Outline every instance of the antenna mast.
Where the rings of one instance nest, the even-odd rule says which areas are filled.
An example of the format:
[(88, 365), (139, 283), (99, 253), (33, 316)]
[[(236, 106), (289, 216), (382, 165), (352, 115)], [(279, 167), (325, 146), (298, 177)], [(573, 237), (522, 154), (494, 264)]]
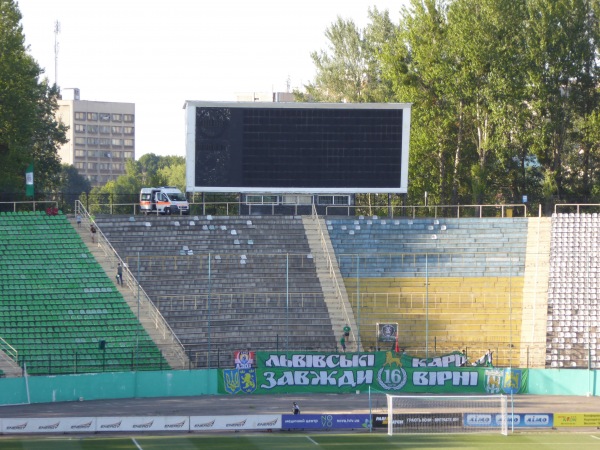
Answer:
[(55, 85), (59, 86), (58, 85), (58, 77), (57, 79), (58, 73), (58, 58), (59, 48), (58, 35), (61, 31), (60, 26), (60, 22), (57, 20), (55, 23), (54, 31), (55, 37), (54, 49), (55, 57)]

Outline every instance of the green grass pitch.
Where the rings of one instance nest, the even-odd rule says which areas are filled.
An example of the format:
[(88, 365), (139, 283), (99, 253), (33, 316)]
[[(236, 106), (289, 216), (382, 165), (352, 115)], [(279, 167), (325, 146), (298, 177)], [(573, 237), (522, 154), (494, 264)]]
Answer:
[(493, 450), (502, 449), (530, 450), (539, 446), (547, 450), (570, 450), (575, 447), (577, 450), (600, 449), (600, 433), (550, 432), (546, 433), (518, 433), (507, 436), (482, 434), (396, 435), (391, 437), (384, 434), (286, 434), (282, 433), (266, 434), (247, 434), (166, 436), (141, 436), (108, 438), (95, 436), (34, 438), (28, 437), (0, 437), (0, 450), (156, 450), (160, 449), (179, 450), (211, 449), (220, 450), (266, 450), (335, 449), (370, 450), (393, 449), (450, 449), (454, 450), (479, 449)]

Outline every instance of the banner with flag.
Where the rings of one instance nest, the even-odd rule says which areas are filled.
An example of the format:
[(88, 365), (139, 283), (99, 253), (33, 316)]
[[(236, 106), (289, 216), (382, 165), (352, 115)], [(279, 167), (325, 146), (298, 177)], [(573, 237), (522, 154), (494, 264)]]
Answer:
[(218, 382), (218, 393), (239, 394), (329, 393), (345, 393), (366, 392), (369, 388), (378, 391), (412, 393), (449, 394), (460, 393), (471, 394), (527, 393), (528, 379), (528, 370), (479, 367), (467, 364), (467, 357), (460, 351), (424, 358), (406, 353), (397, 353), (391, 349), (387, 351), (352, 353), (306, 352), (268, 352), (256, 351), (253, 368), (219, 369)]
[(26, 184), (26, 196), (31, 197), (35, 196), (34, 195), (34, 167), (33, 163), (31, 163), (26, 170), (25, 176)]

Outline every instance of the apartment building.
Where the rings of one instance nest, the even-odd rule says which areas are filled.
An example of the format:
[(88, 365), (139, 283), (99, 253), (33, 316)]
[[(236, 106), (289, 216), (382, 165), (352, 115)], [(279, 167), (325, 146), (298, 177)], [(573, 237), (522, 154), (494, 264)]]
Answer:
[(79, 173), (87, 178), (93, 186), (103, 185), (108, 181), (113, 180), (125, 173), (125, 163), (127, 159), (135, 159), (135, 103), (128, 103), (93, 101), (81, 100), (79, 89), (62, 89), (63, 99), (58, 101), (59, 107), (57, 113), (58, 118), (69, 127), (67, 135), (68, 142), (61, 147), (58, 153), (63, 163), (72, 164), (78, 169)]

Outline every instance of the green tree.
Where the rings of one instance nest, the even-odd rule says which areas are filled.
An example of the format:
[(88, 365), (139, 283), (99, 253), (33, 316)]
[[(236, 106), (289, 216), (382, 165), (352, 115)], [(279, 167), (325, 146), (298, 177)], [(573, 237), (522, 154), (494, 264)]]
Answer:
[(510, 144), (510, 138), (514, 136), (515, 126), (514, 119), (519, 117), (517, 112), (523, 103), (523, 88), (524, 78), (520, 69), (522, 65), (523, 45), (519, 28), (525, 17), (525, 0), (455, 0), (448, 10), (448, 46), (453, 64), (452, 68), (454, 85), (449, 95), (454, 95), (454, 101), (460, 103), (469, 127), (468, 139), (476, 149), (478, 169), (472, 167), (471, 176), (480, 178), (472, 181), (472, 186), (486, 187), (472, 191), (474, 203), (491, 202), (497, 195), (515, 197), (511, 192), (511, 174), (516, 168), (518, 148)]
[[(339, 19), (327, 29), (328, 49), (312, 55), (317, 71), (315, 81), (308, 86), (303, 100), (360, 102), (369, 101), (392, 101), (413, 103), (412, 111), (408, 200), (410, 204), (422, 203), (426, 191), (430, 202), (438, 204), (479, 203), (497, 201), (520, 202), (522, 195), (528, 195), (529, 201), (546, 203), (565, 198), (581, 201), (598, 198), (600, 181), (598, 74), (600, 0), (412, 0), (408, 6), (402, 9), (398, 26), (392, 24), (387, 16), (375, 10), (365, 31), (360, 30), (349, 20)], [(385, 197), (356, 196), (359, 201), (371, 209), (385, 203)]]
[(447, 7), (444, 1), (428, 0), (413, 0), (408, 8), (402, 8), (399, 30), (394, 39), (385, 45), (381, 54), (384, 78), (392, 83), (396, 101), (412, 103), (409, 179), (409, 204), (423, 203), (426, 191), (430, 203), (445, 204), (458, 202), (461, 194), (461, 172), (469, 164), (469, 153), (473, 153), (466, 143), (464, 108), (455, 93), (454, 64), (448, 44), (448, 30)]
[(159, 176), (165, 181), (164, 185), (174, 186), (178, 188), (183, 192), (185, 192), (186, 186), (186, 168), (185, 163), (176, 163), (175, 160), (172, 164), (159, 169)]
[[(528, 61), (527, 72), (527, 83), (528, 105), (531, 110), (531, 131), (532, 151), (547, 177), (552, 175), (557, 197), (588, 195), (594, 182), (591, 178), (593, 170), (589, 153), (592, 147), (581, 141), (583, 128), (575, 128), (598, 110), (598, 68), (597, 64), (598, 44), (598, 0), (528, 0), (528, 17), (523, 27)], [(581, 151), (584, 158), (576, 156)]]
[(88, 198), (84, 196), (81, 200), (90, 206), (93, 213), (106, 213), (133, 214), (132, 204), (139, 203), (139, 194), (142, 187), (154, 187), (166, 185), (177, 186), (184, 192), (186, 187), (185, 176), (185, 158), (177, 156), (160, 156), (153, 154), (144, 154), (139, 161), (127, 160), (125, 169), (126, 173), (115, 180), (109, 181), (103, 186), (93, 188)]
[(91, 185), (88, 179), (80, 174), (76, 168), (72, 165), (62, 164), (59, 176), (59, 185), (57, 189), (57, 195), (54, 196), (54, 200), (61, 201), (61, 209), (65, 212), (71, 212), (73, 209), (74, 201), (81, 198), (82, 194), (88, 195), (91, 190)]
[(388, 11), (380, 12), (375, 8), (369, 11), (370, 22), (365, 30), (360, 30), (352, 20), (345, 20), (340, 17), (324, 32), (328, 45), (327, 49), (312, 53), (311, 57), (317, 69), (317, 74), (314, 82), (306, 85), (306, 96), (300, 96), (300, 99), (316, 101), (337, 102), (376, 102), (389, 100), (392, 87), (382, 81), (381, 70), (378, 55), (383, 44), (394, 36), (396, 28), (390, 20)]
[(35, 184), (37, 193), (57, 187), (60, 166), (57, 154), (57, 145), (65, 142), (65, 131), (54, 119), (58, 90), (48, 85), (47, 80), (39, 81), (43, 71), (27, 52), (23, 30), (20, 22), (22, 17), (14, 0), (0, 0), (0, 191), (18, 197), (24, 190), (24, 173), (27, 166), (33, 162), (35, 166)]

